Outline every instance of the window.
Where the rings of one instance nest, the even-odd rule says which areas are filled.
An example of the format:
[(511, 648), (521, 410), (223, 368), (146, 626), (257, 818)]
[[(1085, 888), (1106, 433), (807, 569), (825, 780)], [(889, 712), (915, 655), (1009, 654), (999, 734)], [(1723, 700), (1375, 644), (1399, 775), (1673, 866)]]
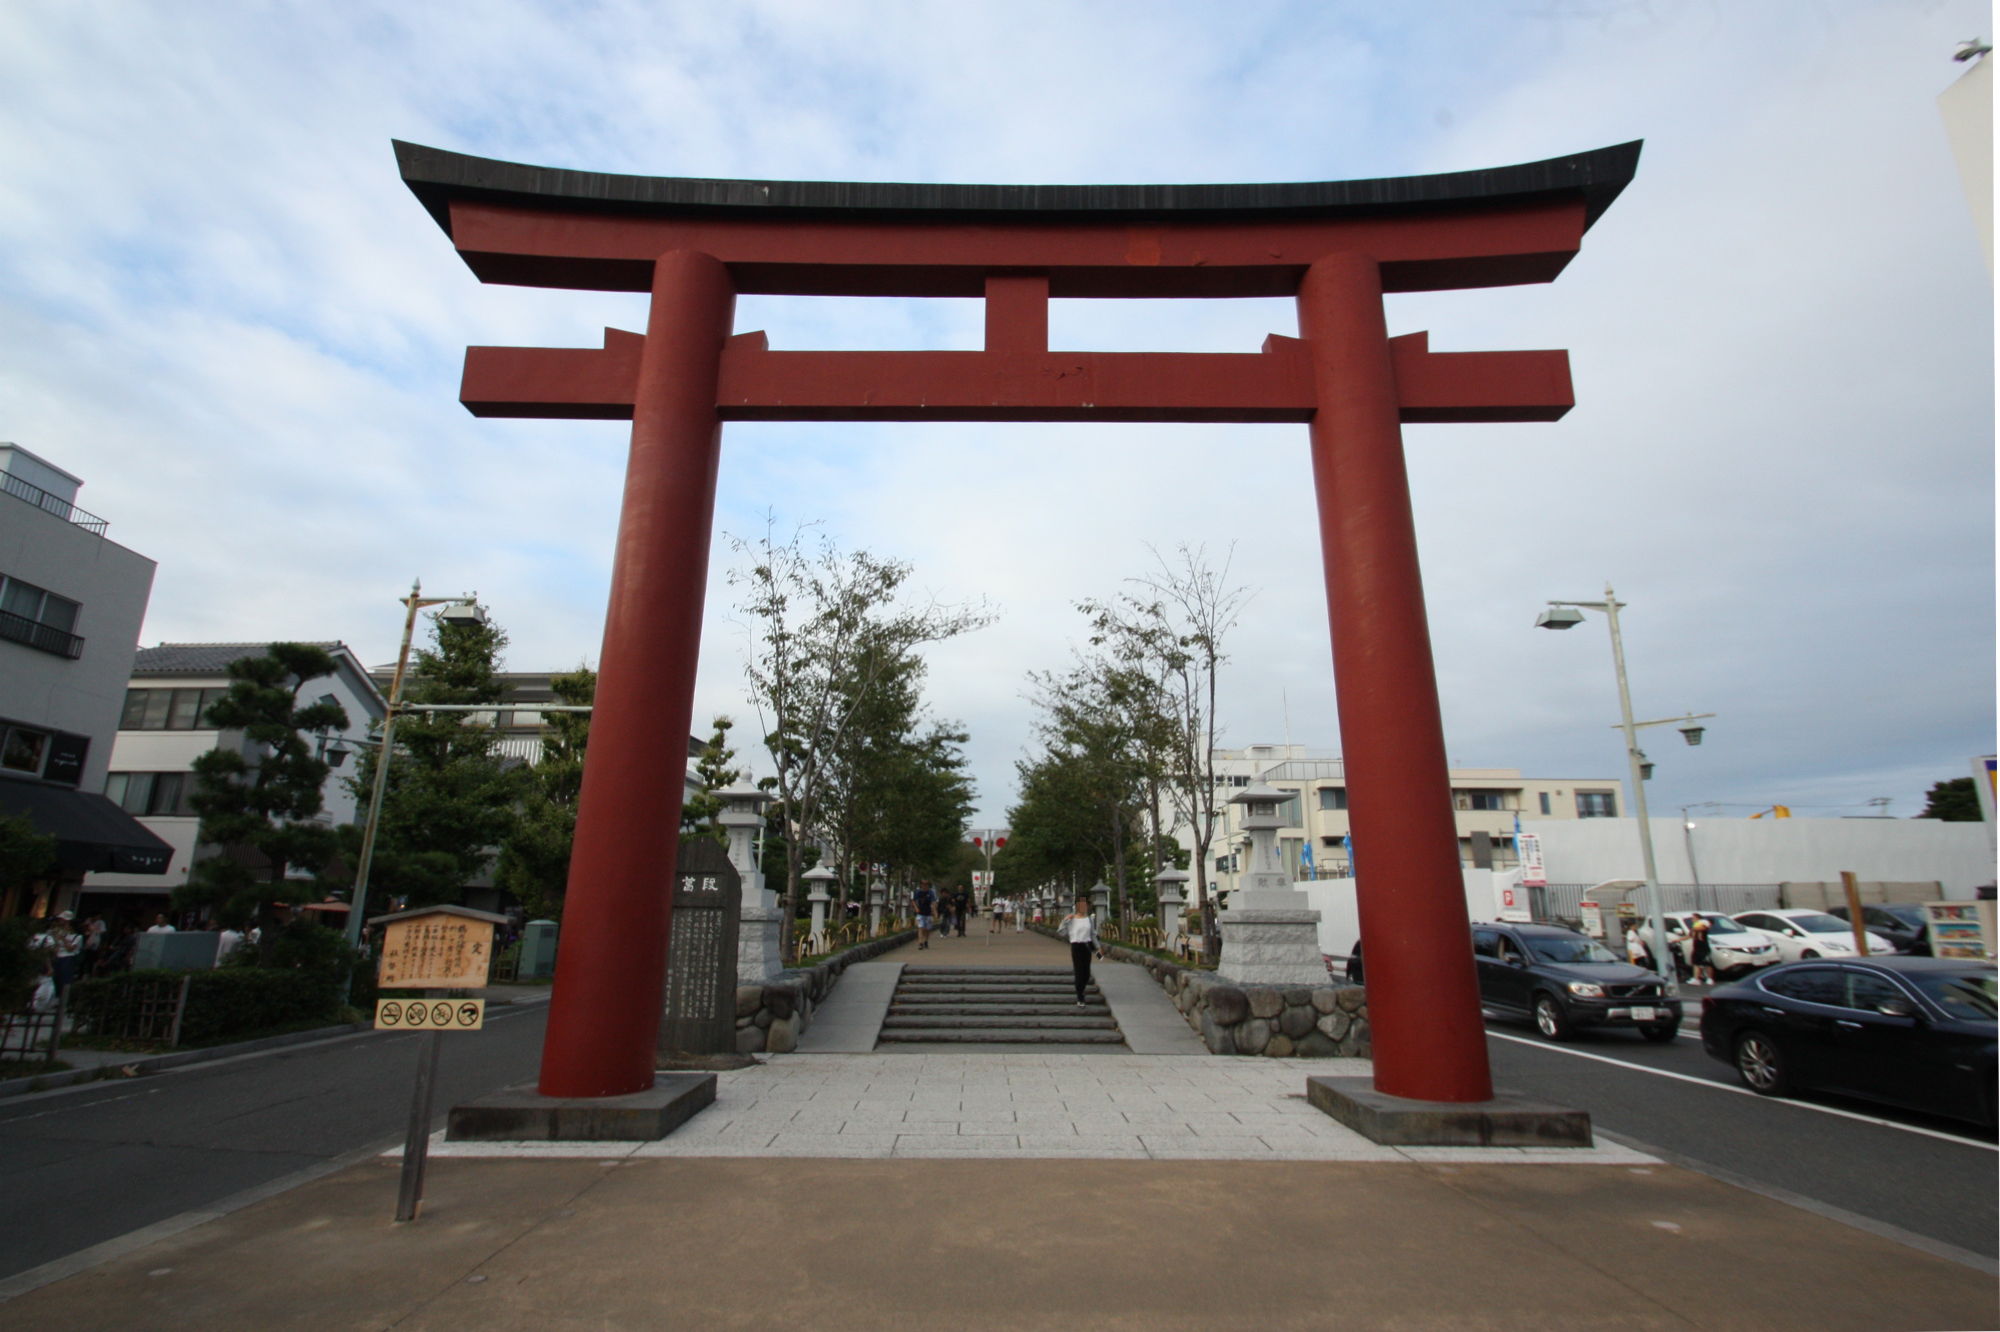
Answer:
[(1851, 971), (1846, 973), (1847, 989), (1845, 1007), (1875, 1013), (1881, 1003), (1891, 1000), (1902, 1000), (1908, 1003), (1908, 997), (1892, 982), (1883, 977), (1865, 972)]
[(1552, 813), (1551, 804), (1551, 799), (1548, 792), (1542, 792), (1538, 794), (1540, 813), (1544, 816), (1548, 816)]
[(1491, 957), (1498, 957), (1499, 937), (1491, 931), (1483, 930), (1475, 930), (1473, 934), (1473, 950), (1476, 956)]
[(1503, 792), (1496, 790), (1455, 789), (1452, 794), (1455, 808), (1460, 810), (1475, 811), (1500, 811), (1504, 809), (1504, 799)]
[(1779, 973), (1764, 978), (1763, 987), (1773, 993), (1800, 1001), (1833, 1006), (1846, 1006), (1846, 986), (1842, 974), (1830, 968), (1819, 967)]
[(203, 720), (209, 706), (229, 692), (225, 687), (203, 688), (128, 688), (120, 724), (122, 730), (182, 730), (217, 729)]
[(83, 640), (73, 633), (80, 611), (78, 603), (16, 578), (0, 576), (0, 637), (74, 660), (81, 656)]
[(1345, 787), (1323, 787), (1318, 790), (1318, 808), (1322, 811), (1344, 811), (1348, 808), (1347, 791)]
[(1616, 818), (1617, 814), (1615, 791), (1576, 791), (1577, 818)]
[(194, 784), (184, 772), (113, 772), (107, 779), (105, 795), (127, 812), (137, 816), (193, 815), (189, 801)]
[(0, 767), (40, 775), (50, 738), (49, 733), (21, 726), (7, 726), (0, 738)]

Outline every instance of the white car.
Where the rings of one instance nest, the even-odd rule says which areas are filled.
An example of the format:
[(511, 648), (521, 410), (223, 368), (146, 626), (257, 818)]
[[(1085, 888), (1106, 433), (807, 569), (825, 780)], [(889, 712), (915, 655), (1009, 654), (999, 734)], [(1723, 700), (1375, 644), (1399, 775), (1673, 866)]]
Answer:
[[(1738, 912), (1735, 918), (1742, 925), (1770, 939), (1776, 946), (1783, 960), (1787, 962), (1821, 957), (1844, 958), (1857, 956), (1852, 927), (1847, 923), (1822, 911), (1807, 909)], [(1895, 952), (1893, 945), (1879, 935), (1867, 931), (1865, 935), (1870, 954), (1889, 955)]]
[[(1682, 964), (1683, 972), (1691, 970), (1692, 962), (1686, 936), (1694, 918), (1698, 916), (1709, 921), (1710, 964), (1720, 978), (1729, 979), (1746, 975), (1760, 968), (1776, 964), (1782, 960), (1778, 946), (1763, 933), (1750, 929), (1729, 915), (1713, 911), (1664, 913), (1663, 918), (1669, 939)], [(1651, 926), (1647, 923), (1639, 931), (1642, 941), (1650, 948), (1652, 944)]]

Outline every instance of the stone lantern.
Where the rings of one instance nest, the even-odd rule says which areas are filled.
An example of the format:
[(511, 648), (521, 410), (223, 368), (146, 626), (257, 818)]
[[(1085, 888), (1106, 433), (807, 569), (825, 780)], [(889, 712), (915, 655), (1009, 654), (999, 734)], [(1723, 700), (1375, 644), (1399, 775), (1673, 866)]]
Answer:
[(882, 865), (871, 866), (871, 879), (868, 891), (868, 898), (870, 910), (870, 938), (879, 936), (882, 931), (882, 914), (887, 890)]
[(1230, 803), (1240, 807), (1239, 827), (1251, 838), (1246, 867), (1225, 910), (1217, 915), (1223, 946), (1217, 970), (1220, 977), (1237, 984), (1275, 986), (1325, 986), (1328, 975), (1318, 943), (1319, 913), (1311, 908), (1307, 896), (1293, 887), (1277, 846), (1277, 831), (1286, 824), (1279, 807), (1291, 796), (1259, 780), (1231, 795)]
[(1101, 880), (1090, 889), (1090, 898), (1092, 905), (1093, 915), (1097, 918), (1100, 928), (1109, 923), (1109, 909), (1111, 889)]
[(756, 856), (756, 835), (764, 823), (763, 809), (774, 797), (741, 781), (717, 793), (724, 807), (717, 820), (727, 832), (729, 861), (741, 877), (737, 971), (738, 985), (763, 985), (782, 971), (782, 911), (775, 892), (767, 887)]
[(811, 937), (823, 947), (826, 932), (826, 913), (831, 897), (827, 890), (827, 885), (835, 881), (837, 877), (834, 872), (822, 864), (803, 874), (800, 879), (811, 886), (806, 898), (811, 906)]
[(1187, 872), (1177, 869), (1166, 869), (1155, 874), (1154, 878), (1160, 911), (1164, 946), (1169, 952), (1176, 949), (1182, 928), (1185, 902), (1185, 885), (1190, 877)]

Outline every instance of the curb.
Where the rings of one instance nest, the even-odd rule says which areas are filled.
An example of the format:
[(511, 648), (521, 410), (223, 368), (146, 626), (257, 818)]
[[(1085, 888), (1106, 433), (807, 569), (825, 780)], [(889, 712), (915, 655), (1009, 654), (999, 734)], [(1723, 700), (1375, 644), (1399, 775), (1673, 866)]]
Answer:
[(48, 1091), (118, 1076), (123, 1069), (134, 1069), (136, 1075), (145, 1075), (178, 1067), (373, 1030), (372, 1022), (334, 1025), (229, 1044), (141, 1057), (129, 1063), (109, 1063), (86, 1068), (32, 1075), (0, 1081), (0, 1098), (33, 1092)]
[[(119, 1076), (123, 1069), (133, 1069), (136, 1077), (182, 1067), (344, 1036), (375, 1031), (372, 1021), (362, 1021), (276, 1035), (223, 1045), (144, 1056), (128, 1062), (113, 1062), (89, 1067), (0, 1080), (0, 1099), (26, 1094), (57, 1090)], [(524, 998), (511, 997), (504, 1001), (505, 1006), (548, 1003), (547, 995)]]

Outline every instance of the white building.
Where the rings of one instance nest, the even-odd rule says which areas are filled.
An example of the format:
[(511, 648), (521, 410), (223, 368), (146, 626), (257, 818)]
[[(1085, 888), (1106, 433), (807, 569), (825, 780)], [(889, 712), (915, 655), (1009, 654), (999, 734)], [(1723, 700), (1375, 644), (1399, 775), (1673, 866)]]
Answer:
[[(174, 849), (173, 866), (164, 877), (144, 878), (116, 872), (91, 874), (83, 887), (93, 910), (164, 908), (164, 896), (185, 883), (195, 859), (198, 820), (189, 803), (195, 788), (194, 761), (213, 748), (242, 748), (246, 742), (241, 732), (221, 730), (206, 721), (206, 708), (228, 690), (230, 663), (266, 653), (269, 643), (163, 644), (136, 652), (121, 694), (121, 711), (104, 789), (106, 796)], [(320, 756), (334, 766), (323, 788), (320, 821), (334, 825), (355, 821), (358, 804), (345, 779), (353, 774), (373, 728), (385, 715), (384, 699), (353, 652), (338, 641), (313, 643), (335, 658), (335, 674), (308, 682), (299, 696), (302, 704), (330, 700), (340, 705), (349, 719), (346, 732), (318, 740)]]
[(59, 873), (41, 884), (0, 884), (0, 915), (43, 915), (73, 907), (85, 871), (116, 868), (134, 882), (159, 884), (168, 868), (168, 846), (101, 795), (156, 564), (106, 538), (107, 522), (75, 506), (81, 480), (13, 443), (0, 443), (0, 816), (18, 816), (57, 840)]
[[(1235, 826), (1237, 809), (1226, 804), (1231, 791), (1259, 779), (1293, 796), (1279, 810), (1288, 822), (1278, 833), (1281, 859), (1296, 880), (1344, 878), (1350, 871), (1347, 774), (1341, 758), (1310, 753), (1305, 746), (1268, 744), (1215, 752), (1219, 829), (1209, 848), (1208, 878), (1225, 893), (1232, 888), (1248, 836)], [(1620, 784), (1616, 778), (1526, 778), (1515, 768), (1454, 768), (1449, 771), (1462, 866), (1508, 869), (1517, 863), (1514, 848), (1515, 821), (1617, 819), (1621, 812)], [(1175, 836), (1191, 855), (1193, 838), (1184, 827)]]

